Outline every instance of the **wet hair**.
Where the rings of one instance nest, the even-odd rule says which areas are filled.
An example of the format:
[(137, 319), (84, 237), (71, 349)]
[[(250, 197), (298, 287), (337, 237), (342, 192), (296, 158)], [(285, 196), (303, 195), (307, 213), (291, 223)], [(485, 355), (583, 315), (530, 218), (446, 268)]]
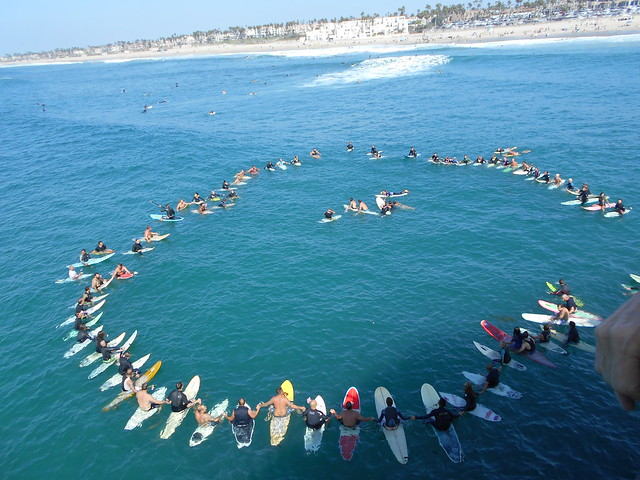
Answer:
[(393, 401), (392, 397), (387, 397), (386, 401), (387, 405), (387, 406), (391, 406), (393, 405)]
[(184, 385), (183, 386), (183, 382), (180, 381), (176, 383), (176, 389), (180, 390), (182, 389)]
[(439, 407), (443, 408), (444, 407), (445, 407), (447, 403), (446, 399), (442, 398), (440, 398), (438, 402)]
[(465, 394), (472, 396), (472, 398), (475, 398), (475, 392), (471, 383), (472, 382), (467, 381), (464, 386), (464, 390)]
[(346, 401), (345, 407), (347, 410), (351, 410), (353, 406), (352, 402), (348, 401), (347, 403)]
[(278, 394), (278, 395), (283, 393), (283, 391), (282, 387), (278, 387), (276, 390), (276, 394)]
[(148, 386), (148, 385), (146, 382), (142, 384), (141, 387), (142, 390), (147, 390)]

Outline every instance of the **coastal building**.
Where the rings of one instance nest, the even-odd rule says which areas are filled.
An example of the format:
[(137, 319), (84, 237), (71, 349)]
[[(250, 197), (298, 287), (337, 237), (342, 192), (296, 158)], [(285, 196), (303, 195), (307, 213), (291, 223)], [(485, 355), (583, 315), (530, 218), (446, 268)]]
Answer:
[(344, 40), (361, 39), (387, 35), (404, 34), (408, 34), (409, 22), (406, 16), (386, 16), (384, 17), (378, 17), (338, 22), (329, 22), (318, 24), (311, 30), (305, 33), (305, 41), (310, 43), (319, 42), (331, 42), (337, 40)]

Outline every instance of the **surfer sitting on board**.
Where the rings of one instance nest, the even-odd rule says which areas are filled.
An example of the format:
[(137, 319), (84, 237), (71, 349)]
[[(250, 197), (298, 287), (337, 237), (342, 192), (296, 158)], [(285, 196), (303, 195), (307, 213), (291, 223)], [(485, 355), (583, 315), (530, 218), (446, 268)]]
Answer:
[(265, 169), (269, 170), (273, 170), (275, 169), (275, 165), (270, 161), (266, 164)]
[(387, 430), (393, 430), (397, 429), (400, 424), (400, 419), (405, 421), (408, 420), (415, 420), (416, 416), (405, 417), (393, 404), (393, 400), (391, 397), (387, 397), (386, 401), (387, 407), (381, 412), (380, 417), (374, 422), (381, 423)]
[(577, 328), (576, 327), (575, 322), (571, 321), (570, 320), (569, 325), (570, 327), (568, 332), (567, 333), (567, 337), (564, 343), (564, 346), (566, 346), (570, 343), (572, 343), (576, 344), (580, 343), (580, 339)]
[(94, 290), (99, 291), (102, 287), (105, 281), (99, 273), (95, 273), (93, 277), (91, 282), (91, 286)]
[(553, 321), (558, 324), (565, 323), (569, 320), (569, 310), (567, 309), (565, 305), (560, 304), (559, 306), (558, 304), (558, 311), (553, 318)]
[(370, 210), (369, 209), (369, 208), (362, 200), (358, 199), (358, 207), (357, 209), (358, 213), (362, 212)]
[(165, 207), (160, 207), (160, 211), (164, 212), (167, 214), (165, 215), (167, 219), (174, 219), (175, 217), (175, 212), (171, 206), (167, 203), (163, 206)]
[(352, 198), (354, 197), (350, 197), (349, 202), (349, 210), (357, 211), (358, 210), (358, 206), (357, 202)]
[(178, 211), (186, 209), (189, 205), (190, 204), (186, 202), (182, 199), (179, 199), (179, 201), (176, 208), (177, 208)]
[(452, 423), (453, 419), (460, 417), (464, 412), (454, 413), (445, 408), (448, 402), (444, 398), (440, 398), (438, 402), (438, 407), (425, 416), (416, 416), (415, 419), (422, 419), (427, 421), (425, 422), (434, 426), (438, 431), (448, 431)]
[(144, 237), (145, 241), (151, 241), (151, 238), (158, 235), (158, 233), (152, 231), (151, 226), (147, 226), (144, 233)]
[(203, 214), (209, 211), (208, 209), (207, 211), (207, 204), (203, 202), (204, 203), (200, 203), (198, 210), (198, 213)]
[(372, 154), (370, 155), (374, 155), (378, 154), (378, 151), (376, 147), (374, 146), (376, 145), (372, 145), (370, 153)]
[(289, 409), (295, 409), (301, 412), (305, 410), (305, 407), (295, 405), (288, 399), (282, 387), (278, 387), (276, 390), (276, 395), (271, 398), (271, 400), (265, 403), (260, 403), (256, 406), (259, 409), (263, 407), (273, 406), (274, 411), (273, 412), (273, 417), (283, 417), (289, 414)]
[(347, 147), (346, 146), (347, 151), (351, 151), (355, 148), (354, 147), (352, 143), (353, 142), (348, 142)]
[(614, 207), (614, 209), (621, 217), (625, 212), (626, 210), (621, 199), (618, 199)]
[(473, 388), (471, 382), (467, 381), (464, 386), (464, 394), (465, 406), (463, 412), (473, 411), (477, 406), (476, 397), (476, 393)]
[(301, 163), (298, 156), (297, 155), (293, 157), (292, 164), (295, 165), (300, 166), (301, 164)]
[(191, 204), (199, 204), (204, 202), (204, 201), (197, 192), (195, 192), (192, 200)]
[(313, 430), (317, 430), (330, 421), (330, 415), (325, 415), (324, 413), (317, 409), (317, 401), (312, 399), (309, 403), (309, 408), (305, 409), (302, 414), (307, 427)]
[(140, 239), (138, 238), (136, 238), (133, 245), (132, 246), (131, 251), (134, 253), (140, 253), (144, 248), (142, 244), (140, 243)]
[(136, 398), (140, 409), (144, 411), (149, 411), (155, 408), (159, 407), (163, 404), (168, 404), (171, 402), (167, 399), (163, 400), (164, 401), (159, 401), (150, 394), (148, 392), (148, 385), (146, 382), (141, 385), (140, 390), (136, 392)]
[(230, 184), (225, 180), (226, 181), (223, 181), (222, 185), (222, 189), (224, 190), (228, 190), (230, 188)]
[(91, 258), (89, 254), (86, 250), (87, 249), (82, 249), (79, 256), (79, 261), (85, 265), (87, 265), (87, 263), (90, 259)]
[(186, 409), (191, 407), (196, 404), (200, 404), (203, 402), (199, 398), (193, 401), (189, 401), (187, 397), (183, 392), (183, 382), (178, 382), (176, 385), (176, 390), (174, 390), (170, 393), (169, 398), (171, 404), (171, 408), (172, 412), (180, 412)]
[(567, 182), (566, 189), (568, 191), (573, 193), (576, 191), (574, 183), (572, 178), (569, 178)]
[(70, 264), (68, 274), (68, 278), (71, 280), (76, 280), (82, 275), (82, 271), (78, 272), (75, 272), (75, 268), (72, 264), (71, 266)]
[(310, 153), (311, 156), (319, 156), (321, 155), (319, 151), (318, 152), (317, 148), (313, 148), (311, 152)]
[(539, 342), (540, 343), (549, 343), (550, 339), (551, 332), (550, 327), (547, 323), (543, 325), (543, 330), (540, 334), (535, 336), (531, 336), (530, 338)]
[(409, 157), (413, 157), (413, 158), (417, 157), (417, 152), (414, 147), (411, 147), (409, 152), (407, 156)]
[(333, 215), (336, 212), (329, 208), (328, 210), (324, 212), (324, 214), (325, 218), (331, 220)]
[(97, 245), (91, 253), (100, 255), (103, 254), (113, 253), (113, 250), (107, 249), (106, 245), (101, 241), (99, 241)]
[(130, 271), (121, 263), (120, 262), (114, 271), (112, 276), (117, 278), (122, 276), (125, 275), (132, 275)]
[(199, 426), (206, 426), (211, 423), (220, 423), (224, 416), (224, 413), (217, 417), (214, 417), (207, 413), (207, 409), (206, 405), (202, 404), (195, 407), (194, 412), (195, 418)]
[(568, 311), (568, 315), (574, 314), (577, 310), (577, 306), (574, 299), (569, 295), (565, 293), (565, 294), (562, 295), (562, 298), (565, 302), (565, 306)]
[(254, 165), (252, 165), (252, 166), (248, 171), (249, 174), (256, 175), (258, 174), (260, 169), (259, 169)]
[(240, 198), (238, 194), (236, 193), (234, 189), (233, 188), (229, 194), (228, 193), (228, 198), (231, 199)]
[(485, 392), (489, 388), (496, 388), (499, 384), (499, 373), (503, 367), (496, 368), (493, 363), (487, 363), (487, 370), (488, 372), (485, 378), (485, 381), (480, 391), (477, 392), (479, 395)]
[(246, 402), (244, 398), (240, 398), (238, 401), (238, 405), (232, 412), (231, 416), (224, 415), (226, 419), (236, 427), (245, 427), (253, 423), (253, 419), (257, 416), (260, 410), (260, 406), (259, 405), (255, 411), (250, 410), (245, 404)]
[(331, 409), (329, 413), (333, 414), (336, 419), (341, 422), (344, 427), (350, 428), (354, 428), (362, 422), (374, 421), (376, 419), (373, 417), (363, 417), (357, 410), (353, 410), (353, 406), (352, 402), (347, 402), (345, 405), (345, 409), (339, 414), (336, 413), (335, 409)]

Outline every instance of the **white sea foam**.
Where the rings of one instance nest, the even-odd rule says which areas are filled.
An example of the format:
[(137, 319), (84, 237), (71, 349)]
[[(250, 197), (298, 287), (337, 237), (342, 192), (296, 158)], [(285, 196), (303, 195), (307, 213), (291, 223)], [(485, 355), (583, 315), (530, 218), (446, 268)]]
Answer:
[(640, 34), (626, 34), (624, 35), (589, 36), (581, 37), (559, 37), (501, 40), (464, 44), (447, 44), (448, 47), (467, 48), (473, 48), (480, 49), (484, 48), (540, 46), (558, 44), (574, 44), (597, 43), (632, 43), (640, 41)]
[(265, 51), (249, 53), (244, 55), (268, 55), (289, 57), (293, 58), (306, 57), (321, 57), (340, 56), (363, 53), (381, 54), (410, 51), (418, 49), (416, 45), (359, 45), (359, 46), (316, 48), (292, 50)]
[(310, 87), (363, 82), (381, 79), (404, 77), (421, 74), (430, 70), (436, 71), (437, 67), (447, 63), (452, 59), (448, 56), (444, 55), (406, 55), (408, 56), (385, 57), (365, 60), (350, 67), (346, 70), (321, 75), (312, 82), (306, 85)]
[(12, 64), (6, 65), (0, 64), (0, 68), (26, 67), (47, 66), (68, 65), (77, 64), (81, 64), (85, 62), (81, 61), (67, 61), (65, 62), (48, 62), (28, 63), (24, 63)]

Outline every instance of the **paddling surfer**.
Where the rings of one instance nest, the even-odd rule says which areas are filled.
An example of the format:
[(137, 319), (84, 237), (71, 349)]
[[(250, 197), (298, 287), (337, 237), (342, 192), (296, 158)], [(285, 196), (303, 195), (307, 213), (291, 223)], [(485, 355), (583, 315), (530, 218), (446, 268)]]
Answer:
[(165, 218), (168, 219), (175, 219), (175, 212), (171, 206), (167, 203), (163, 206), (165, 207), (160, 206), (160, 211), (164, 212), (166, 213)]

